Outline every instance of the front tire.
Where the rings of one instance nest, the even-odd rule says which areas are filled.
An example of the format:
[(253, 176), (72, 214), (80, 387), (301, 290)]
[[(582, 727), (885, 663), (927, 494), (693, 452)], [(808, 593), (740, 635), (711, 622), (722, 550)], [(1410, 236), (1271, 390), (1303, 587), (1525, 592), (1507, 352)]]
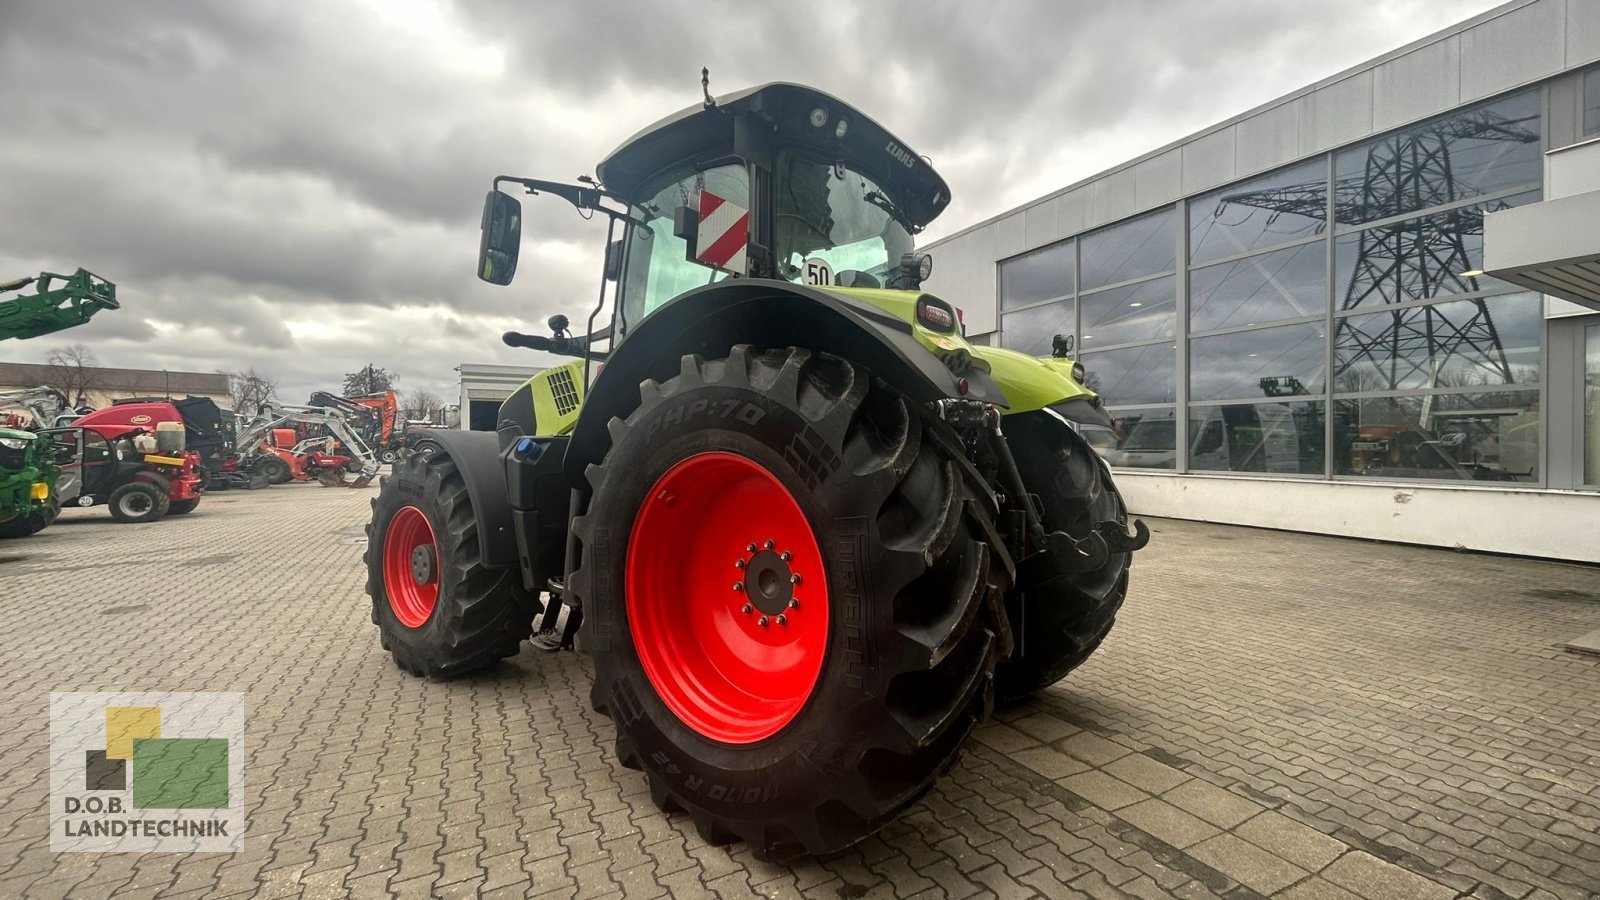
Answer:
[(170, 505), (170, 501), (166, 494), (158, 488), (145, 482), (131, 482), (115, 489), (107, 500), (111, 516), (118, 523), (144, 523), (156, 521), (165, 515)]
[[(1002, 704), (1012, 704), (1060, 680), (1088, 659), (1105, 639), (1126, 596), (1132, 553), (1110, 553), (1103, 564), (1092, 570), (1063, 576), (1025, 591), (1018, 589), (1007, 594), (1006, 604), (1016, 644), (1012, 656), (997, 670), (997, 697)], [(1040, 499), (1045, 531), (1064, 531), (1079, 539), (1108, 522), (1126, 526), (1126, 509), (1108, 471), (1086, 440), (1064, 423), (1041, 411), (1004, 417), (1003, 428), (1027, 491)]]
[(0, 523), (0, 539), (27, 537), (37, 533), (52, 524), (58, 516), (61, 508), (60, 499), (52, 493), (50, 501), (41, 509), (17, 515), (12, 518)]
[(795, 348), (758, 353), (742, 345), (721, 361), (684, 356), (679, 377), (641, 387), (642, 403), (625, 421), (612, 420), (613, 447), (589, 476), (594, 491), (586, 514), (573, 522), (583, 549), (574, 584), (592, 624), (583, 639), (596, 664), (592, 705), (615, 719), (619, 761), (645, 771), (658, 806), (689, 811), (702, 837), (718, 844), (742, 837), (763, 858), (836, 851), (867, 836), (924, 794), (992, 706), (993, 671), (1010, 644), (1001, 599), (1013, 573), (994, 529), (994, 500), (930, 432), (941, 428), (898, 392), (845, 359)]
[(179, 501), (174, 501), (170, 503), (169, 514), (174, 515), (184, 515), (189, 513), (196, 509), (200, 502), (201, 498), (196, 497), (190, 499)]
[(282, 459), (275, 457), (267, 457), (257, 464), (256, 471), (266, 476), (269, 483), (275, 485), (289, 482), (293, 478), (292, 470)]
[(392, 465), (398, 460), (398, 453), (396, 449), (390, 448), (384, 448), (378, 452), (378, 459), (381, 464)]
[(539, 604), (522, 585), (518, 569), (487, 567), (482, 563), (477, 522), (463, 477), (449, 456), (442, 452), (412, 458), (382, 482), (367, 529), (368, 544), (364, 559), (368, 570), (367, 591), (373, 600), (372, 620), (379, 628), (381, 645), (390, 651), (398, 667), (414, 675), (441, 678), (457, 676), (481, 669), (518, 652), (520, 642), (530, 636)]

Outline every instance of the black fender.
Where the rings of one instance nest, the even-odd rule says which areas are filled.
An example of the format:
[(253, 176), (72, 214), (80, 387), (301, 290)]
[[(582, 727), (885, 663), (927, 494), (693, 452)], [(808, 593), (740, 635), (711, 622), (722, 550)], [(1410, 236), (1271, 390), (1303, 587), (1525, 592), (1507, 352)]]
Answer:
[(1049, 406), (1049, 409), (1057, 413), (1067, 420), (1078, 423), (1099, 426), (1110, 429), (1115, 429), (1115, 423), (1111, 416), (1096, 402), (1083, 398), (1078, 398)]
[(682, 356), (695, 353), (709, 359), (725, 356), (733, 345), (746, 343), (766, 348), (796, 345), (846, 358), (865, 367), (918, 403), (960, 397), (1006, 406), (1005, 394), (987, 373), (975, 367), (957, 376), (913, 336), (911, 324), (867, 303), (804, 285), (769, 279), (734, 279), (688, 291), (632, 327), (591, 383), (564, 461), (564, 472), (573, 486), (584, 486), (584, 468), (601, 461), (611, 444), (607, 425), (611, 418), (625, 416), (640, 404), (639, 384), (647, 379), (664, 380), (679, 373)]
[(499, 455), (499, 442), (495, 433), (445, 429), (427, 429), (424, 437), (411, 444), (417, 452), (426, 452), (431, 446), (448, 455), (462, 475), (468, 491), (481, 542), (481, 558), (484, 565), (494, 568), (517, 566), (519, 561), (515, 532), (504, 467)]

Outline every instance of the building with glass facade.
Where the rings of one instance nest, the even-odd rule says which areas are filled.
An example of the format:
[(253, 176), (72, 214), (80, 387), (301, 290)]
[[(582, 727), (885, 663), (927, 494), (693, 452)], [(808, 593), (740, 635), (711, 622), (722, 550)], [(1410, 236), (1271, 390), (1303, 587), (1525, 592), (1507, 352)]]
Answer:
[[(1048, 354), (1053, 334), (1075, 334), (1078, 356), (1118, 424), (1115, 446), (1105, 450), (1134, 512), (1600, 562), (1600, 33), (1600, 1), (1518, 0), (930, 245), (937, 265), (927, 288), (963, 306), (970, 336), (1032, 354)], [(1586, 278), (1583, 246), (1517, 267), (1485, 262), (1486, 231), (1537, 255), (1555, 244), (1522, 218), (1552, 223), (1556, 205), (1567, 204), (1562, 233), (1593, 244), (1592, 296), (1575, 285)], [(1593, 193), (1593, 217), (1564, 198)]]

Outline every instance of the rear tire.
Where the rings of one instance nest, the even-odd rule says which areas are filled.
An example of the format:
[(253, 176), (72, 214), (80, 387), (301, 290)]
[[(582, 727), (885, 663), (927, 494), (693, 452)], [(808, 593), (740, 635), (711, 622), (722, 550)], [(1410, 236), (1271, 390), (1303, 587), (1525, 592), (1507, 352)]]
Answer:
[[(1127, 593), (1131, 553), (1112, 553), (1098, 569), (1062, 577), (1025, 593), (1018, 589), (1006, 595), (1006, 606), (1015, 641), (1014, 653), (997, 670), (997, 700), (1003, 704), (1015, 703), (1065, 677), (1093, 654), (1110, 630)], [(1087, 442), (1067, 425), (1041, 411), (1003, 417), (1002, 426), (1026, 488), (1042, 501), (1042, 524), (1047, 531), (1064, 531), (1079, 539), (1105, 521), (1126, 525), (1126, 510), (1109, 472)]]
[(198, 497), (180, 501), (174, 501), (170, 503), (169, 514), (174, 515), (182, 515), (190, 513), (199, 505), (201, 498)]
[[(941, 428), (901, 394), (845, 359), (795, 348), (758, 353), (740, 345), (724, 360), (684, 356), (680, 375), (663, 383), (645, 382), (640, 407), (610, 425), (613, 445), (601, 465), (588, 470), (594, 492), (586, 514), (573, 522), (583, 548), (573, 584), (591, 624), (582, 639), (595, 663), (592, 705), (615, 720), (619, 761), (645, 771), (657, 806), (688, 811), (703, 838), (717, 844), (743, 838), (762, 859), (836, 851), (866, 837), (923, 795), (992, 706), (993, 671), (1011, 645), (1001, 599), (1013, 572), (994, 528), (994, 500), (930, 431)], [(786, 594), (732, 589), (739, 576), (755, 582), (777, 564), (755, 558), (791, 547), (799, 605), (789, 626), (775, 624)], [(741, 667), (773, 678), (723, 676), (726, 683), (710, 701), (695, 701), (696, 646), (734, 653)], [(722, 488), (663, 489), (686, 464), (730, 457), (750, 477)], [(727, 631), (701, 641), (673, 638), (673, 615)], [(801, 633), (821, 613), (820, 648), (777, 634), (782, 626)], [(797, 513), (774, 522), (767, 499), (784, 494)], [(766, 632), (749, 627), (757, 612), (774, 617)], [(773, 606), (742, 612), (743, 597)], [(772, 583), (787, 589), (790, 581), (780, 566)], [(764, 546), (769, 529), (785, 545)], [(809, 667), (787, 662), (814, 653)], [(661, 541), (667, 553), (644, 552)]]
[(155, 486), (142, 482), (131, 482), (115, 489), (107, 500), (111, 516), (118, 523), (145, 523), (158, 520), (165, 515), (170, 504), (170, 500), (165, 493)]
[[(518, 652), (520, 642), (530, 636), (540, 604), (522, 587), (520, 571), (513, 568), (488, 568), (482, 562), (477, 522), (463, 477), (450, 457), (443, 452), (414, 457), (382, 482), (367, 529), (367, 591), (373, 600), (372, 620), (378, 627), (383, 648), (390, 650), (398, 667), (414, 675), (440, 678), (457, 676), (481, 669)], [(417, 547), (432, 546), (418, 557)]]

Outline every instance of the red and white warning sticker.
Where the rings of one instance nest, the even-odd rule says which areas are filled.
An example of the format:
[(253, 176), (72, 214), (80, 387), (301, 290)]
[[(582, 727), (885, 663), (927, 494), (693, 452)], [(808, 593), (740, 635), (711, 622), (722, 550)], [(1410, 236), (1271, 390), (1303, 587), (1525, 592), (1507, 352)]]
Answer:
[(736, 205), (708, 191), (701, 190), (699, 203), (696, 259), (703, 264), (737, 274), (745, 274), (747, 266), (747, 249), (749, 238), (749, 213), (747, 209)]

